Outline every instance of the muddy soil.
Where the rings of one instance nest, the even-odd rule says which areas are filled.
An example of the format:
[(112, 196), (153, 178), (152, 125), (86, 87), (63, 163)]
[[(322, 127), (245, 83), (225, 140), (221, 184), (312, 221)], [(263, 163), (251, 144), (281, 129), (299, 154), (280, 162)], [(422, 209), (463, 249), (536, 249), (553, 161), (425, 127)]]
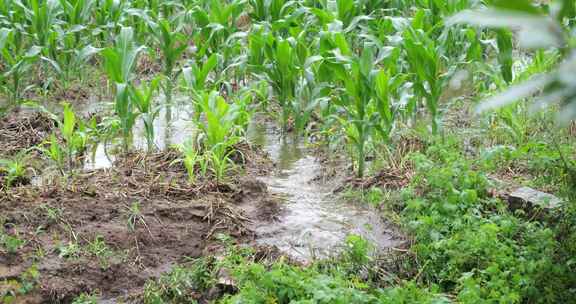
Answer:
[[(201, 256), (217, 254), (222, 249), (219, 234), (231, 236), (237, 243), (268, 248), (276, 255), (287, 255), (292, 261), (307, 262), (312, 258), (337, 253), (347, 236), (352, 233), (359, 234), (371, 240), (381, 250), (397, 246), (405, 240), (373, 210), (340, 201), (332, 194), (343, 184), (367, 183), (376, 184), (378, 179), (402, 183), (387, 176), (361, 181), (325, 176), (323, 171), (346, 171), (339, 167), (328, 168), (299, 138), (283, 138), (280, 131), (268, 122), (256, 121), (249, 133), (249, 142), (236, 145), (238, 152), (231, 157), (239, 170), (230, 175), (225, 183), (216, 184), (210, 177), (190, 185), (184, 166), (178, 161), (180, 153), (167, 147), (173, 143), (180, 143), (194, 131), (189, 128), (189, 109), (175, 108), (170, 121), (158, 119), (155, 126), (158, 136), (156, 145), (165, 151), (151, 154), (137, 153), (108, 157), (101, 144), (93, 155), (87, 154), (84, 163), (72, 177), (66, 179), (57, 174), (44, 175), (0, 192), (0, 234), (16, 240), (14, 253), (0, 248), (0, 295), (29, 289), (21, 303), (69, 303), (81, 293), (99, 294), (102, 299), (137, 298), (147, 281), (158, 277), (176, 265)], [(29, 119), (15, 120), (8, 117), (0, 122), (0, 146), (11, 148), (0, 151), (0, 155), (12, 156), (19, 150), (31, 148), (46, 139), (54, 127), (52, 121), (43, 115), (33, 114)], [(135, 147), (145, 147), (138, 126), (135, 131)], [(50, 171), (41, 166), (37, 172)], [(21, 141), (16, 140), (23, 134), (27, 138)]]
[(23, 150), (28, 149), (41, 143), (50, 133), (54, 127), (54, 121), (45, 115), (37, 112), (11, 112), (10, 114), (0, 119), (0, 155), (5, 157), (14, 155)]
[[(0, 295), (20, 289), (27, 284), (35, 286), (35, 290), (24, 298), (25, 303), (69, 303), (82, 292), (102, 294), (102, 298), (118, 298), (140, 293), (146, 281), (170, 270), (172, 266), (219, 250), (219, 244), (214, 238), (220, 233), (227, 234), (240, 243), (250, 243), (254, 238), (254, 232), (248, 227), (252, 222), (271, 219), (276, 209), (274, 200), (268, 197), (266, 186), (238, 172), (227, 183), (219, 185), (209, 181), (200, 181), (193, 185), (188, 182), (185, 169), (177, 160), (179, 156), (177, 151), (169, 150), (151, 155), (134, 154), (118, 157), (113, 167), (106, 169), (82, 171), (68, 180), (43, 181), (42, 185), (22, 185), (0, 193), (0, 220), (5, 234), (22, 241), (15, 253), (0, 250)], [(257, 160), (260, 156), (247, 145), (239, 146), (244, 156), (239, 164), (250, 177), (251, 172), (260, 171), (265, 161)]]

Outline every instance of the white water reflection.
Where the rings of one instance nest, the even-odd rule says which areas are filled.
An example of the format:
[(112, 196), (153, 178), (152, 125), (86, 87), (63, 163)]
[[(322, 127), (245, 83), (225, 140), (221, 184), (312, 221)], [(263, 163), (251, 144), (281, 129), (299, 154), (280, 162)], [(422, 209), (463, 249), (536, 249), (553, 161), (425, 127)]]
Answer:
[(253, 143), (263, 146), (276, 163), (277, 171), (271, 175), (260, 179), (267, 184), (271, 192), (286, 198), (284, 213), (279, 220), (255, 228), (258, 236), (257, 241), (262, 244), (273, 245), (294, 257), (304, 260), (308, 260), (314, 257), (321, 257), (338, 252), (348, 235), (357, 234), (372, 242), (379, 249), (389, 248), (397, 245), (400, 241), (394, 238), (394, 234), (375, 211), (363, 206), (343, 202), (335, 198), (330, 187), (312, 181), (321, 171), (321, 164), (314, 156), (308, 155), (303, 143), (296, 138), (282, 136), (269, 125), (264, 125), (258, 126), (252, 126), (249, 131), (249, 138)]
[[(157, 149), (163, 150), (168, 148), (173, 145), (185, 143), (184, 142), (193, 135), (196, 130), (193, 121), (193, 106), (188, 97), (181, 96), (174, 99), (172, 106), (168, 107), (162, 107), (159, 111), (158, 115), (154, 121), (154, 143)], [(90, 157), (86, 160), (84, 168), (87, 170), (107, 168), (111, 167), (114, 161), (113, 150), (118, 150), (121, 144), (121, 140), (115, 140), (106, 144), (100, 143), (94, 148)], [(141, 119), (137, 119), (133, 131), (132, 145), (135, 149), (142, 150), (148, 149), (144, 125)]]

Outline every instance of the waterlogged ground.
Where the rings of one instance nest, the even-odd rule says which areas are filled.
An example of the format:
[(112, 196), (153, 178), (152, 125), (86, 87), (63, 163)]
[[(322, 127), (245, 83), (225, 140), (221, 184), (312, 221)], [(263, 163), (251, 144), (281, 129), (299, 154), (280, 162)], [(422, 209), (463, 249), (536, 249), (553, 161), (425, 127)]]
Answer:
[[(160, 149), (164, 150), (175, 144), (180, 144), (186, 141), (196, 130), (195, 126), (191, 124), (193, 112), (193, 106), (188, 102), (188, 98), (184, 96), (177, 96), (174, 99), (174, 105), (169, 110), (165, 107), (160, 109), (157, 117), (154, 122), (155, 145)], [(85, 169), (98, 169), (111, 167), (114, 160), (114, 155), (109, 152), (115, 148), (113, 144), (108, 143), (108, 145), (100, 144), (93, 148), (89, 157), (85, 163)], [(138, 120), (134, 127), (134, 131), (133, 146), (141, 150), (146, 150), (147, 144), (144, 126), (141, 120)], [(86, 114), (95, 113), (106, 109), (88, 106), (81, 110)], [(119, 146), (120, 142), (115, 145)], [(160, 103), (164, 102), (161, 99)]]
[(263, 147), (275, 163), (275, 170), (269, 175), (258, 178), (268, 185), (269, 191), (283, 199), (283, 211), (278, 215), (277, 220), (269, 223), (260, 224), (255, 228), (258, 243), (276, 246), (286, 253), (296, 258), (306, 260), (316, 257), (323, 257), (336, 253), (350, 234), (360, 235), (369, 240), (381, 250), (399, 245), (401, 241), (377, 213), (366, 207), (337, 200), (333, 194), (334, 182), (321, 181), (317, 178), (322, 170), (320, 163), (304, 145), (303, 139), (292, 136), (284, 136), (269, 123), (254, 123), (249, 133), (249, 140)]
[[(332, 193), (338, 181), (317, 181), (322, 168), (320, 163), (310, 150), (306, 148), (305, 139), (289, 134), (284, 137), (278, 127), (261, 115), (256, 115), (248, 130), (247, 139), (251, 144), (261, 147), (275, 164), (275, 170), (269, 171), (263, 176), (258, 176), (258, 180), (264, 182), (271, 193), (280, 198), (282, 202), (279, 214), (273, 216), (275, 220), (267, 222), (257, 222), (254, 226), (258, 243), (277, 247), (283, 252), (295, 258), (303, 260), (335, 254), (350, 233), (360, 235), (369, 240), (380, 250), (397, 246), (401, 241), (398, 236), (376, 212), (366, 207), (338, 200)], [(190, 123), (193, 115), (193, 107), (186, 103), (186, 97), (175, 99), (174, 105), (168, 114), (165, 108), (161, 109), (154, 126), (156, 136), (155, 143), (158, 148), (165, 149), (174, 144), (180, 144), (187, 140), (197, 129)], [(109, 155), (103, 145), (99, 145), (85, 166), (91, 169), (112, 167), (113, 157)], [(145, 134), (142, 124), (136, 124), (134, 145), (142, 150), (146, 148)]]
[[(27, 296), (29, 303), (57, 301), (68, 302), (80, 293), (98, 291), (104, 299), (117, 299), (140, 294), (146, 281), (155, 278), (188, 259), (218, 252), (218, 233), (230, 235), (240, 243), (279, 249), (280, 253), (301, 261), (337, 253), (349, 234), (358, 234), (370, 240), (381, 250), (397, 246), (401, 241), (390, 227), (370, 208), (337, 200), (332, 193), (334, 188), (342, 185), (342, 180), (324, 181), (319, 177), (323, 168), (312, 150), (307, 149), (304, 140), (288, 135), (283, 137), (274, 124), (258, 116), (249, 127), (248, 143), (238, 147), (246, 159), (236, 163), (241, 172), (231, 176), (226, 186), (218, 185), (208, 180), (195, 185), (189, 185), (184, 167), (176, 161), (180, 155), (170, 146), (182, 143), (194, 133), (192, 108), (181, 100), (175, 103), (169, 117), (163, 109), (155, 124), (156, 144), (161, 151), (147, 156), (142, 153), (123, 155), (114, 154), (115, 144), (98, 144), (83, 164), (83, 168), (64, 184), (56, 178), (36, 178), (1, 195), (0, 211), (5, 232), (24, 241), (17, 253), (0, 257), (0, 281), (13, 282), (7, 285), (0, 284), (0, 289), (17, 288), (26, 272), (38, 271), (38, 291)], [(51, 120), (28, 112), (30, 119), (23, 124), (16, 121), (2, 121), (0, 142), (5, 146), (15, 144), (19, 134), (26, 134), (28, 140), (19, 149), (38, 144), (50, 134)], [(135, 127), (134, 146), (142, 150), (146, 147), (142, 125)], [(9, 155), (16, 151), (1, 151)], [(101, 110), (89, 109), (86, 113)], [(139, 210), (133, 211), (135, 204)]]

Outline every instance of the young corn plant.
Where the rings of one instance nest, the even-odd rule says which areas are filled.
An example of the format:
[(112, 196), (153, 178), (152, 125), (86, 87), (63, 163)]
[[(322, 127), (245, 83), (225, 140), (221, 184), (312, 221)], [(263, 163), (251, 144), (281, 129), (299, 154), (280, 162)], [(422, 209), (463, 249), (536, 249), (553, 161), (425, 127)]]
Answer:
[(155, 136), (154, 129), (154, 122), (160, 110), (155, 106), (153, 101), (154, 95), (158, 88), (160, 79), (156, 78), (149, 83), (144, 83), (137, 87), (134, 86), (130, 87), (130, 98), (132, 102), (138, 110), (138, 114), (141, 119), (144, 126), (145, 135), (147, 143), (148, 151), (150, 152), (155, 149), (155, 144), (154, 140)]
[(59, 119), (55, 118), (58, 127), (57, 132), (53, 132), (50, 136), (49, 140), (37, 149), (50, 158), (63, 173), (65, 169), (72, 175), (76, 158), (82, 154), (86, 149), (88, 141), (88, 135), (87, 128), (83, 121), (79, 120), (76, 116), (70, 104), (64, 102), (63, 118)]
[(422, 31), (410, 28), (405, 31), (403, 39), (404, 48), (409, 66), (414, 79), (414, 85), (416, 93), (425, 100), (425, 105), (431, 116), (431, 120), (432, 132), (434, 135), (438, 134), (440, 126), (440, 112), (439, 105), (446, 76), (442, 75), (443, 71), (440, 53), (436, 43)]
[(53, 32), (53, 26), (56, 24), (61, 10), (60, 5), (58, 0), (30, 0), (24, 6), (24, 13), (29, 25), (27, 29), (28, 34), (31, 36), (34, 44), (44, 48), (48, 47), (48, 41)]
[(124, 151), (128, 151), (133, 127), (138, 114), (135, 110), (135, 107), (130, 97), (130, 90), (133, 72), (138, 56), (145, 48), (136, 44), (133, 29), (129, 27), (124, 27), (117, 38), (114, 46), (105, 49), (102, 53), (104, 60), (105, 71), (111, 81), (115, 83), (116, 94), (115, 99), (115, 110), (119, 123), (123, 139), (123, 145)]
[(99, 47), (102, 47), (109, 44), (108, 43), (112, 41), (121, 26), (127, 10), (130, 3), (126, 1), (108, 0), (101, 0), (96, 2), (96, 7), (94, 11), (95, 17), (96, 28), (94, 32), (99, 38), (98, 40), (103, 44)]
[(55, 72), (64, 90), (68, 89), (71, 82), (76, 79), (82, 80), (85, 76), (81, 71), (82, 67), (86, 67), (91, 58), (98, 54), (101, 50), (100, 48), (94, 48), (91, 44), (83, 45), (75, 42), (74, 32), (55, 32), (59, 34), (51, 36), (49, 52), (49, 57), (42, 57), (43, 61), (48, 61)]
[(122, 135), (124, 152), (127, 152), (130, 148), (130, 144), (132, 137), (132, 131), (139, 113), (134, 109), (136, 108), (131, 98), (130, 93), (131, 85), (122, 83), (116, 83), (115, 110), (119, 127), (120, 132)]
[(49, 147), (40, 147), (40, 151), (56, 164), (57, 168), (59, 168), (63, 172), (65, 160), (65, 154), (66, 156), (65, 148), (60, 143), (55, 133), (52, 133), (47, 143)]
[(120, 32), (113, 46), (107, 48), (102, 51), (102, 54), (104, 58), (104, 68), (106, 73), (110, 80), (116, 83), (126, 84), (130, 83), (133, 77), (133, 71), (140, 53), (145, 50), (145, 47), (137, 45), (134, 35), (134, 30), (130, 27), (123, 27)]
[(202, 110), (200, 106), (200, 101), (207, 90), (213, 87), (212, 85), (208, 89), (208, 76), (218, 65), (218, 58), (217, 54), (212, 54), (201, 66), (196, 62), (191, 62), (190, 65), (182, 69), (182, 73), (186, 89), (189, 93), (191, 98), (195, 105), (196, 118), (198, 118)]
[[(96, 0), (59, 0), (60, 6), (62, 9), (63, 15), (62, 19), (66, 22), (69, 27), (73, 27), (78, 26), (82, 27), (91, 22), (92, 14), (95, 7), (98, 1)], [(78, 42), (81, 38), (79, 32), (75, 37)]]
[(204, 96), (201, 106), (206, 119), (200, 123), (199, 129), (202, 131), (205, 153), (209, 159), (212, 171), (216, 178), (217, 182), (223, 181), (232, 164), (230, 155), (235, 152), (233, 146), (238, 143), (241, 138), (238, 134), (240, 130), (236, 122), (241, 114), (240, 108), (235, 104), (228, 104), (223, 97), (219, 96), (216, 91)]
[(188, 47), (188, 42), (185, 35), (179, 31), (178, 27), (173, 25), (169, 20), (163, 19), (152, 25), (152, 31), (157, 47), (162, 52), (163, 74), (165, 77), (164, 90), (167, 105), (171, 103), (174, 84), (180, 70), (175, 68), (179, 60)]
[[(206, 155), (202, 154), (196, 146), (192, 140), (188, 140), (183, 144), (178, 147), (184, 158), (181, 161), (185, 167), (188, 175), (188, 179), (189, 183), (194, 184), (197, 179), (197, 174), (201, 177), (205, 177), (207, 172), (207, 160)], [(197, 167), (199, 167), (199, 173)]]
[(376, 61), (374, 50), (369, 47), (364, 48), (361, 55), (358, 56), (350, 52), (347, 46), (335, 52), (335, 56), (331, 65), (334, 75), (336, 81), (342, 84), (342, 87), (336, 91), (337, 96), (333, 99), (339, 108), (346, 115), (337, 117), (344, 129), (348, 142), (352, 144), (356, 153), (357, 171), (357, 177), (363, 177), (365, 169), (365, 164), (367, 145), (371, 135), (373, 127), (377, 118), (373, 110), (375, 98), (374, 89), (374, 65)]
[(0, 60), (0, 66), (4, 66), (4, 70), (0, 72), (0, 84), (4, 85), (10, 94), (10, 101), (12, 105), (16, 105), (21, 101), (21, 97), (23, 93), (30, 89), (30, 87), (24, 87), (26, 82), (26, 78), (40, 57), (41, 52), (41, 48), (37, 46), (33, 46), (26, 50), (23, 37), (19, 31), (6, 28), (0, 28)]
[(221, 53), (227, 51), (222, 47), (230, 36), (239, 31), (238, 30), (236, 22), (241, 14), (245, 12), (245, 1), (241, 0), (209, 0), (203, 1), (202, 5), (198, 5), (193, 8), (191, 14), (194, 23), (199, 29), (193, 39), (196, 42), (199, 49), (196, 53), (196, 58), (201, 58), (216, 53)]
[(289, 119), (292, 113), (292, 102), (295, 96), (295, 91), (301, 71), (299, 67), (296, 51), (289, 39), (275, 38), (269, 35), (265, 49), (265, 53), (269, 63), (259, 68), (265, 73), (275, 92), (282, 110), (281, 117), (282, 126), (284, 131), (288, 130)]
[(47, 43), (47, 56), (44, 57), (53, 67), (61, 81), (64, 91), (68, 88), (69, 82), (77, 78), (82, 79), (83, 73), (80, 72), (81, 67), (87, 64), (88, 60), (93, 56), (98, 53), (100, 49), (92, 46), (93, 41), (89, 32), (91, 30), (92, 14), (97, 1), (95, 0), (58, 0), (58, 6), (57, 17), (59, 21), (50, 34)]
[(72, 172), (75, 158), (86, 150), (87, 140), (86, 127), (82, 121), (78, 120), (71, 106), (67, 103), (64, 103), (63, 119), (59, 127), (61, 136), (63, 140), (66, 153), (66, 157), (68, 162), (68, 168), (69, 172)]
[(395, 99), (399, 99), (399, 92), (402, 85), (406, 81), (407, 76), (403, 74), (392, 75), (388, 70), (379, 70), (374, 79), (374, 85), (375, 107), (379, 117), (378, 122), (373, 126), (384, 142), (388, 142), (391, 134), (394, 128), (394, 125), (400, 110), (394, 101)]

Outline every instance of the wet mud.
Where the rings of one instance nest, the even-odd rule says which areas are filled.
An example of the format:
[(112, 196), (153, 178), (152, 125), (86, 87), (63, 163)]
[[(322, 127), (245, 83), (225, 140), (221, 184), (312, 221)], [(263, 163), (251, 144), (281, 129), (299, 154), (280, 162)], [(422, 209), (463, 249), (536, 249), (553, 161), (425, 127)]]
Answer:
[[(51, 185), (17, 187), (1, 195), (0, 211), (4, 234), (14, 236), (24, 241), (16, 253), (3, 252), (0, 256), (0, 281), (19, 280), (28, 269), (35, 268), (39, 275), (37, 292), (43, 303), (68, 303), (82, 292), (97, 292), (106, 298), (123, 297), (139, 293), (147, 280), (157, 277), (179, 263), (218, 251), (218, 243), (214, 238), (221, 232), (241, 243), (249, 243), (255, 237), (248, 225), (254, 220), (268, 216), (264, 211), (248, 215), (238, 205), (265, 202), (266, 188), (244, 187), (242, 178), (233, 179), (229, 184), (215, 184), (207, 181), (192, 185), (188, 183), (185, 168), (175, 161), (178, 155), (174, 150), (145, 156), (140, 154), (126, 155), (119, 159), (111, 170), (96, 170), (79, 173), (68, 182), (55, 182)], [(243, 199), (249, 195), (252, 199), (248, 201)], [(243, 189), (252, 189), (249, 193)]]
[(398, 246), (404, 241), (393, 227), (382, 219), (378, 212), (368, 207), (339, 200), (334, 192), (350, 181), (334, 178), (327, 180), (318, 177), (323, 170), (321, 162), (305, 144), (305, 139), (293, 136), (285, 136), (272, 124), (259, 121), (252, 126), (248, 137), (250, 141), (262, 147), (268, 154), (275, 164), (275, 169), (269, 174), (258, 178), (265, 184), (272, 195), (278, 197), (283, 202), (279, 207), (279, 212), (272, 221), (261, 223), (254, 227), (258, 243), (275, 246), (288, 255), (304, 262), (309, 262), (313, 259), (331, 256), (341, 251), (347, 237), (352, 234), (359, 235), (372, 242), (379, 251)]
[[(217, 254), (223, 248), (218, 239), (219, 234), (229, 235), (236, 243), (267, 248), (276, 255), (286, 255), (290, 259), (303, 262), (337, 253), (348, 235), (359, 234), (371, 241), (381, 250), (399, 245), (401, 238), (373, 209), (340, 201), (333, 192), (347, 180), (318, 181), (323, 165), (306, 146), (302, 138), (283, 136), (273, 123), (259, 117), (251, 124), (246, 141), (234, 147), (241, 152), (232, 156), (237, 168), (224, 183), (217, 183), (209, 177), (190, 184), (184, 167), (179, 160), (180, 154), (170, 146), (181, 143), (195, 131), (191, 124), (191, 107), (174, 107), (169, 116), (162, 112), (155, 126), (157, 146), (160, 152), (144, 153), (145, 143), (141, 127), (136, 126), (134, 142), (136, 152), (129, 154), (109, 154), (112, 147), (102, 144), (86, 155), (83, 164), (69, 179), (56, 175), (34, 179), (34, 183), (24, 183), (0, 192), (0, 220), (3, 234), (22, 241), (14, 252), (0, 251), (0, 295), (20, 289), (27, 284), (35, 287), (22, 298), (25, 303), (69, 303), (81, 293), (95, 293), (113, 304), (118, 299), (138, 298), (147, 281), (158, 277), (174, 266), (202, 256)], [(1, 155), (13, 155), (17, 150), (30, 148), (44, 141), (56, 125), (42, 114), (33, 114), (30, 119), (17, 122), (7, 119), (0, 122), (0, 134), (10, 134), (0, 138), (0, 144), (15, 148), (0, 151)], [(25, 133), (28, 140), (18, 143), (13, 139)]]

